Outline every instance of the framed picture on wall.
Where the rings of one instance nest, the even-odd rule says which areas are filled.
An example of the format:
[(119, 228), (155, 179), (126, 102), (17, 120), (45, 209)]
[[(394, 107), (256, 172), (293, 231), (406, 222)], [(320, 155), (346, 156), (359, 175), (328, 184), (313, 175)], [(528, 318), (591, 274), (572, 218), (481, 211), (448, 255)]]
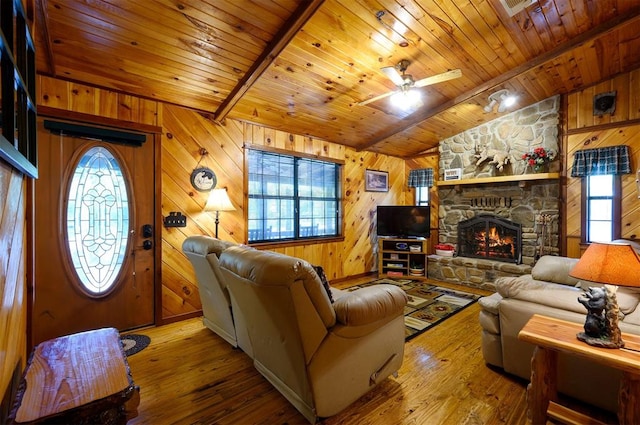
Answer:
[(388, 192), (389, 188), (388, 181), (388, 172), (371, 170), (367, 169), (365, 172), (365, 191), (384, 192)]

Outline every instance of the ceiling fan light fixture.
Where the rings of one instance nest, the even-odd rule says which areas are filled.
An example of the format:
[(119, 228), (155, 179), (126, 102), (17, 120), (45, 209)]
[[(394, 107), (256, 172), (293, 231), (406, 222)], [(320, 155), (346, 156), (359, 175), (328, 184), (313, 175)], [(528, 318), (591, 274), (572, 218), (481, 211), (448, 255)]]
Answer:
[[(422, 103), (419, 97), (421, 95), (419, 91), (412, 90), (412, 88), (419, 88), (461, 77), (462, 73), (460, 69), (455, 69), (451, 70), (415, 81), (411, 75), (404, 73), (411, 62), (407, 59), (403, 59), (394, 66), (386, 66), (379, 69), (395, 84), (399, 90), (392, 91), (358, 102), (358, 105), (362, 106), (382, 99), (393, 95), (399, 92), (404, 94), (404, 98), (399, 96), (392, 105), (399, 105), (403, 108), (420, 107)], [(407, 96), (412, 99), (410, 104), (407, 100)]]
[(421, 101), (421, 94), (418, 90), (406, 89), (397, 92), (391, 96), (390, 100), (392, 105), (403, 110), (408, 110), (419, 104)]

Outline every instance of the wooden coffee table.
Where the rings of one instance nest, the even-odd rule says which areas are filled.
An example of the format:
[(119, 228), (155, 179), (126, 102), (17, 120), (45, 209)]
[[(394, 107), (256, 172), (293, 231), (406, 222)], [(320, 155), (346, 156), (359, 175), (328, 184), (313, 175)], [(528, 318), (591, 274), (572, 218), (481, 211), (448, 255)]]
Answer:
[(28, 362), (18, 391), (17, 398), (9, 419), (11, 424), (48, 423), (59, 423), (72, 424), (77, 423), (124, 424), (130, 419), (137, 416), (137, 407), (139, 403), (139, 388), (134, 384), (117, 329), (105, 328), (97, 330), (79, 333), (46, 341), (35, 347)]
[(618, 402), (618, 422), (625, 425), (640, 424), (640, 353), (631, 350), (640, 350), (640, 336), (622, 333), (626, 347), (622, 349), (613, 349), (594, 347), (578, 340), (576, 334), (583, 331), (583, 325), (534, 314), (518, 335), (519, 339), (536, 345), (532, 360), (531, 381), (527, 389), (529, 411), (534, 425), (546, 423), (548, 417), (567, 423), (600, 423), (588, 417), (558, 404), (557, 393), (557, 354), (561, 352), (581, 357), (622, 371), (623, 375), (620, 387)]

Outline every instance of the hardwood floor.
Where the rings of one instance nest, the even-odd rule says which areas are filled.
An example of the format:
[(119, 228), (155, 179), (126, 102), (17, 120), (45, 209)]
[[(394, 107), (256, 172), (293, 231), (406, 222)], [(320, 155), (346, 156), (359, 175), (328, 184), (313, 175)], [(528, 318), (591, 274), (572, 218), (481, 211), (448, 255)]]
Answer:
[[(404, 363), (397, 378), (388, 379), (339, 414), (321, 421), (326, 425), (351, 424), (365, 425), (412, 424), (526, 424), (526, 382), (487, 367), (482, 358), (480, 341), (481, 329), (478, 321), (479, 307), (476, 303), (406, 343)], [(141, 389), (140, 415), (129, 424), (308, 424), (304, 417), (255, 370), (249, 357), (203, 326), (200, 317), (164, 326), (137, 331), (151, 337), (151, 346), (128, 358), (134, 379)], [(341, 287), (356, 283), (352, 281), (335, 285)]]

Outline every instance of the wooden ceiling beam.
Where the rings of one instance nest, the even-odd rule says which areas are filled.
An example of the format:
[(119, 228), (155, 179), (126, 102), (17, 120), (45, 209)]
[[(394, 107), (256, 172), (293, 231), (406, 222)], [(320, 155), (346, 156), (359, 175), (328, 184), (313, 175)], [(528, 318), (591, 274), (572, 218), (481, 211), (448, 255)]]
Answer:
[(309, 1), (303, 1), (296, 10), (282, 27), (244, 76), (220, 105), (214, 114), (214, 120), (220, 124), (228, 114), (244, 95), (257, 81), (273, 62), (283, 49), (288, 45), (298, 32), (315, 13), (325, 0), (311, 0)]
[(40, 32), (45, 48), (45, 55), (47, 59), (48, 74), (55, 77), (56, 71), (55, 63), (53, 53), (53, 49), (48, 27), (49, 27), (49, 21), (47, 11), (48, 9), (47, 0), (36, 0), (36, 11), (37, 15), (35, 18), (36, 21), (35, 26), (35, 30)]
[(370, 140), (360, 145), (357, 149), (361, 151), (369, 148), (397, 134), (407, 130), (434, 116), (469, 100), (485, 91), (489, 91), (541, 65), (562, 55), (581, 45), (589, 42), (621, 27), (640, 20), (640, 7), (639, 7), (602, 24), (530, 60), (497, 77), (490, 80), (434, 108), (414, 114), (400, 124), (378, 134)]

